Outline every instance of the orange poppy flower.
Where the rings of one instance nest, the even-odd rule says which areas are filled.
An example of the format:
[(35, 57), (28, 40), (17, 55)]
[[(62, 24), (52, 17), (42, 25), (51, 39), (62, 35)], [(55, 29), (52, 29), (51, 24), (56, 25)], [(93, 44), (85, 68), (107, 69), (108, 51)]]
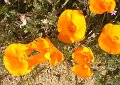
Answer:
[(33, 49), (38, 51), (42, 54), (44, 54), (44, 57), (49, 60), (51, 66), (56, 66), (57, 63), (62, 61), (64, 58), (62, 53), (52, 44), (48, 38), (46, 38), (44, 39), (39, 37), (37, 40), (30, 43), (30, 47)]
[(57, 63), (63, 61), (64, 57), (62, 53), (52, 44), (48, 38), (45, 38), (45, 40), (49, 43), (50, 47), (49, 49), (50, 55), (51, 56), (46, 58), (50, 61), (50, 65), (54, 67), (54, 65), (55, 67)]
[(94, 62), (94, 57), (92, 51), (88, 48), (83, 46), (79, 46), (72, 55), (72, 57), (77, 64), (78, 65), (73, 66), (72, 71), (77, 75), (84, 78), (92, 76), (92, 74), (93, 74), (91, 69), (90, 68), (89, 62), (90, 64), (90, 62)]
[(76, 65), (72, 68), (72, 72), (79, 76), (80, 77), (84, 78), (91, 77), (93, 74), (92, 70), (90, 69), (90, 65), (88, 64), (78, 64)]
[(57, 27), (58, 25), (58, 32), (60, 32), (58, 35), (58, 39), (66, 43), (72, 43), (82, 41), (84, 39), (86, 28), (86, 22), (83, 14), (78, 10), (65, 10), (60, 16), (58, 20)]
[(98, 39), (98, 42), (101, 49), (111, 54), (120, 54), (120, 25), (114, 25), (110, 23), (109, 23), (105, 25)]
[(94, 57), (92, 52), (91, 49), (83, 46), (79, 46), (72, 55), (72, 57), (77, 64), (83, 64), (91, 62), (94, 62)]
[(101, 14), (105, 12), (110, 12), (114, 11), (116, 5), (115, 0), (90, 0), (90, 5), (89, 6), (90, 10), (92, 13)]
[(43, 54), (39, 53), (40, 54), (36, 54), (32, 56), (31, 56), (27, 59), (29, 66), (28, 67), (29, 69), (35, 66), (36, 65), (40, 64), (41, 63), (48, 62), (48, 61)]
[(35, 50), (41, 53), (46, 53), (49, 49), (49, 43), (44, 39), (39, 37), (39, 38), (36, 39), (38, 40), (35, 40), (32, 42), (28, 44), (30, 50), (31, 49)]
[[(29, 48), (28, 47), (27, 45), (23, 44), (12, 44), (10, 45), (6, 48), (4, 58), (3, 56), (3, 61), (6, 68), (9, 72), (11, 74), (16, 76), (28, 74), (30, 72), (31, 72), (35, 65), (39, 63), (45, 62), (48, 61), (39, 54), (29, 57), (28, 58), (28, 53), (27, 53)], [(30, 51), (29, 52), (30, 54)]]

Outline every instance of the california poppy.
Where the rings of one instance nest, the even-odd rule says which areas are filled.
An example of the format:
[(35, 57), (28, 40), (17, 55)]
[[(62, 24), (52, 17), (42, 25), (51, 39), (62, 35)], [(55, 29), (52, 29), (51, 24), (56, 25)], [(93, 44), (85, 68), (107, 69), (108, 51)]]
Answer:
[(120, 54), (120, 25), (115, 25), (111, 23), (109, 23), (105, 25), (98, 39), (98, 42), (101, 49), (111, 54)]
[(29, 69), (41, 63), (48, 62), (48, 60), (44, 57), (46, 56), (40, 53), (30, 56), (27, 60), (29, 65), (28, 67)]
[(90, 0), (90, 5), (89, 6), (90, 10), (92, 13), (101, 14), (105, 12), (110, 12), (114, 11), (116, 5), (115, 0)]
[(38, 39), (37, 37), (37, 40), (30, 43), (29, 45), (32, 49), (36, 50), (42, 54), (43, 54), (46, 59), (49, 60), (51, 66), (56, 66), (57, 63), (62, 61), (64, 58), (62, 53), (52, 44), (48, 38), (46, 38), (44, 39), (39, 37)]
[(91, 69), (90, 68), (90, 64), (89, 66), (90, 62), (94, 62), (94, 57), (92, 52), (91, 49), (84, 46), (81, 46), (77, 47), (77, 48), (72, 55), (72, 57), (74, 60), (76, 64), (74, 67), (73, 65), (72, 72), (79, 76), (84, 78), (92, 76), (92, 74), (93, 74)]
[(84, 15), (78, 10), (73, 10), (67, 9), (69, 10), (65, 10), (60, 16), (58, 20), (58, 21), (57, 25), (59, 34), (58, 35), (58, 39), (66, 43), (72, 43), (82, 41), (84, 39), (86, 28), (86, 23)]
[(32, 56), (28, 57), (28, 55), (30, 52), (30, 51), (28, 52), (29, 49), (27, 45), (25, 44), (11, 44), (6, 48), (4, 58), (3, 56), (3, 61), (6, 68), (9, 72), (11, 74), (17, 76), (23, 75), (27, 74), (32, 71), (32, 70), (36, 64), (45, 62), (47, 61), (44, 57), (43, 58), (41, 54), (39, 54)]
[(91, 49), (84, 46), (81, 46), (77, 47), (77, 48), (73, 54), (72, 53), (72, 57), (77, 64), (83, 64), (87, 63), (94, 62), (94, 57), (92, 52)]
[(49, 44), (45, 39), (38, 37), (40, 38), (38, 38), (30, 43), (28, 45), (30, 50), (31, 49), (35, 50), (41, 53), (46, 53), (49, 49)]
[(78, 64), (74, 66), (73, 65), (72, 72), (74, 73), (80, 77), (85, 78), (90, 77), (94, 74), (93, 73), (91, 69), (89, 64)]
[(50, 46), (49, 50), (50, 54), (50, 58), (47, 59), (50, 61), (50, 65), (54, 67), (54, 65), (55, 67), (57, 63), (63, 61), (64, 57), (62, 53), (52, 44), (48, 38), (45, 38), (45, 39), (49, 44)]

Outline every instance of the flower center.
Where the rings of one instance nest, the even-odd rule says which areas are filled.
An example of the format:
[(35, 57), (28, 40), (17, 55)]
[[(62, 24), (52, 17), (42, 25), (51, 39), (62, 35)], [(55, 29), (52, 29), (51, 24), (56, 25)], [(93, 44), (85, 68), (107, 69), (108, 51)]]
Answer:
[(76, 26), (72, 24), (69, 28), (69, 32), (74, 33), (76, 30)]
[(119, 40), (118, 36), (114, 36), (113, 38), (112, 36), (112, 41), (115, 42), (117, 42)]

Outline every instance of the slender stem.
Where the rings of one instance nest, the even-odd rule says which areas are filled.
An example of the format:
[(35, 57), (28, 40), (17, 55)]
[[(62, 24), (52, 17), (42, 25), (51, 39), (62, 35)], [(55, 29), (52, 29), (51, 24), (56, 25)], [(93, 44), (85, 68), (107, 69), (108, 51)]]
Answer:
[(62, 8), (70, 1), (68, 0), (66, 0), (64, 4), (63, 3)]
[(107, 13), (104, 13), (100, 26), (100, 28), (102, 24), (103, 24), (106, 14)]

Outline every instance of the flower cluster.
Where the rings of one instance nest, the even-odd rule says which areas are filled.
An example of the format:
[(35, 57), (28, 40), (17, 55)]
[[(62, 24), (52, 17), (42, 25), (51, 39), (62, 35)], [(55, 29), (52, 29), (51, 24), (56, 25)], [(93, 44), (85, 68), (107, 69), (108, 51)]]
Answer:
[[(61, 62), (64, 58), (62, 53), (52, 44), (48, 38), (45, 38), (45, 39), (38, 37), (40, 38), (38, 38), (30, 43), (26, 44), (12, 44), (7, 47), (5, 53), (4, 58), (4, 62), (5, 66), (9, 72), (10, 73), (14, 75), (24, 75), (28, 73), (37, 65), (41, 63), (47, 62), (49, 61), (51, 66), (56, 66), (58, 62)], [(79, 42), (83, 40), (85, 36), (86, 28), (86, 23), (83, 13), (78, 10), (72, 10), (68, 9), (70, 10), (65, 10), (60, 16), (58, 20), (57, 27), (58, 25), (58, 30), (59, 34), (58, 35), (58, 39), (66, 43), (70, 43), (71, 44), (75, 42)], [(94, 58), (93, 57), (92, 51), (88, 48), (83, 46), (79, 47), (75, 51), (72, 56), (75, 61), (77, 64), (72, 69), (72, 71), (76, 74), (81, 77), (88, 77), (92, 76), (92, 72), (89, 64), (91, 60), (92, 62)], [(18, 63), (16, 65), (12, 64), (14, 63)], [(32, 54), (35, 50), (36, 53)]]
[[(30, 73), (33, 70), (35, 66), (41, 63), (49, 62), (52, 67), (54, 67), (56, 66), (58, 62), (60, 62), (64, 60), (64, 57), (62, 53), (52, 44), (48, 38), (42, 38), (40, 37), (35, 40), (27, 44), (19, 44), (21, 43), (15, 44), (17, 43), (9, 45), (6, 49), (5, 52), (3, 59), (4, 64), (8, 71), (13, 75), (18, 75), (16, 76), (23, 75)], [(58, 37), (59, 40), (65, 43), (71, 44), (79, 42), (85, 39), (86, 26), (86, 22), (85, 18), (83, 14), (80, 10), (75, 10), (67, 9), (61, 14), (58, 20), (57, 27), (59, 33), (57, 37)], [(90, 64), (92, 62), (94, 62), (94, 57), (93, 53), (90, 48), (86, 47), (81, 45), (82, 46), (78, 46), (72, 54), (72, 57), (76, 65), (72, 67), (72, 72), (79, 76), (84, 78), (89, 77), (91, 77), (93, 73), (91, 69)], [(105, 25), (98, 39), (98, 42), (101, 49), (111, 54), (120, 54), (120, 25), (114, 25), (111, 23), (109, 23)], [(101, 14), (105, 12), (110, 12), (110, 13), (114, 11), (116, 4), (114, 0), (90, 0), (90, 4), (89, 6), (90, 10), (92, 13)]]
[[(56, 66), (57, 63), (62, 61), (64, 58), (62, 53), (52, 44), (48, 38), (42, 39), (44, 38), (38, 38), (37, 41), (34, 41), (28, 44), (12, 44), (7, 47), (5, 52), (4, 59), (3, 61), (5, 66), (9, 72), (10, 73), (14, 75), (24, 75), (32, 71), (33, 68), (37, 65), (41, 63), (47, 62), (49, 61), (51, 66)], [(33, 56), (32, 53), (33, 52), (36, 51), (36, 52)]]
[[(72, 10), (68, 9), (70, 10), (65, 10), (60, 16), (58, 20), (58, 23), (57, 24), (59, 33), (58, 35), (58, 39), (66, 43), (67, 43), (71, 44), (75, 42), (79, 42), (83, 40), (85, 36), (86, 28), (86, 23), (84, 15), (78, 10)], [(92, 51), (88, 48), (83, 46), (79, 46), (72, 55), (73, 58), (76, 64), (77, 63), (77, 65), (76, 65), (72, 68), (72, 72), (73, 72), (77, 75), (84, 78), (92, 76), (92, 74), (93, 74), (91, 69), (90, 68), (90, 64), (89, 66), (90, 61), (94, 61), (94, 57)]]

